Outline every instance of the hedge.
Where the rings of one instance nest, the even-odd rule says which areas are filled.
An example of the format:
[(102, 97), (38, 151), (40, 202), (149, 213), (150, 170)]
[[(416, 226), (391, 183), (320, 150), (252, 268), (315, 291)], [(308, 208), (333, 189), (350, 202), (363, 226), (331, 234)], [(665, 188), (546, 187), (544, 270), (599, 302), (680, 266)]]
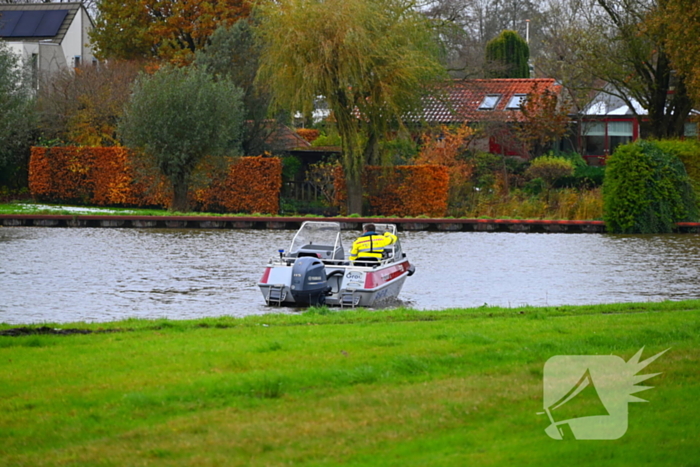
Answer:
[(196, 193), (195, 198), (201, 210), (211, 212), (241, 212), (277, 214), (279, 209), (279, 198), (282, 185), (282, 163), (279, 158), (258, 156), (256, 157), (244, 157), (229, 165), (226, 176), (214, 179), (209, 187)]
[[(365, 199), (368, 203), (369, 214), (376, 215), (399, 217), (414, 217), (424, 215), (434, 217), (442, 217), (447, 213), (449, 186), (449, 173), (447, 167), (436, 165), (415, 165), (412, 166), (376, 167), (370, 166), (365, 168), (363, 176), (363, 184), (365, 188)], [(341, 167), (336, 171), (336, 203), (343, 210), (346, 197), (345, 178)]]
[(691, 180), (695, 193), (700, 195), (700, 142), (696, 139), (692, 139), (676, 140), (663, 140), (656, 143), (662, 150), (679, 158), (684, 165), (687, 173)]
[(608, 232), (614, 233), (665, 233), (673, 231), (677, 222), (697, 220), (697, 208), (692, 186), (683, 163), (674, 155), (663, 150), (657, 142), (640, 141), (633, 143), (619, 146), (606, 162), (606, 175), (603, 187), (604, 199), (604, 218)]
[[(129, 150), (121, 147), (100, 148), (90, 147), (33, 147), (29, 169), (29, 184), (32, 195), (39, 200), (53, 202), (64, 202), (116, 206), (167, 206), (172, 197), (171, 187), (163, 176), (146, 170), (142, 160), (133, 156)], [(193, 190), (193, 203), (196, 207), (210, 211), (259, 213), (274, 214), (278, 213), (282, 166), (279, 159), (267, 157), (244, 157), (221, 166), (206, 160), (195, 172), (195, 176), (209, 181), (206, 187)]]

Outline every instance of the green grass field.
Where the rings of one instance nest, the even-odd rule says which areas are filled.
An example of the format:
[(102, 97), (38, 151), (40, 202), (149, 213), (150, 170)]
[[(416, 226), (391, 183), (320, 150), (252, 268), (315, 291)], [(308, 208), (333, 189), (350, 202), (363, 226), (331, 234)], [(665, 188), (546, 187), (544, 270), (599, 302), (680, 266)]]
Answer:
[[(402, 466), (550, 466), (567, 465), (624, 466), (700, 466), (700, 301), (600, 306), (503, 309), (490, 307), (432, 312), (405, 310), (331, 312), (317, 308), (305, 313), (179, 321), (157, 320), (51, 326), (101, 331), (85, 335), (52, 335), (0, 336), (0, 466), (130, 466), (134, 465), (193, 466), (303, 465)], [(629, 428), (621, 439), (600, 441), (552, 440), (543, 432), (550, 422), (543, 412), (543, 370), (546, 360), (557, 355), (618, 355), (626, 361), (644, 346), (643, 359), (671, 348), (641, 373), (662, 373), (644, 383), (655, 388), (636, 395), (649, 403), (629, 403)], [(14, 327), (0, 324), (0, 332)]]

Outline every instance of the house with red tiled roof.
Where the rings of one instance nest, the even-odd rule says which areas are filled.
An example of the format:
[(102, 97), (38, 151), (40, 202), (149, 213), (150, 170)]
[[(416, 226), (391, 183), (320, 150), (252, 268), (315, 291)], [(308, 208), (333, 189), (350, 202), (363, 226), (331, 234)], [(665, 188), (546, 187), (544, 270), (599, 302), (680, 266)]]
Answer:
[(524, 116), (521, 109), (529, 93), (542, 93), (548, 90), (558, 97), (561, 93), (561, 87), (552, 78), (531, 78), (529, 79), (490, 79), (454, 80), (439, 88), (432, 96), (425, 99), (424, 110), (422, 120), (429, 124), (464, 124), (488, 128), (483, 139), (477, 142), (477, 149), (490, 152), (513, 156), (528, 157), (527, 152), (511, 137), (507, 136), (512, 133), (507, 129), (515, 123), (523, 121)]

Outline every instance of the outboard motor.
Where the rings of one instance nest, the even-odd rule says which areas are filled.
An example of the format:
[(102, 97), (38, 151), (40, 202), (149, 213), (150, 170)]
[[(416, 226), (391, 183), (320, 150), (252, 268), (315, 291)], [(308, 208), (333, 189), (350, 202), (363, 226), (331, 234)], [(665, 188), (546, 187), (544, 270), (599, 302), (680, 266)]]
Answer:
[(311, 257), (301, 257), (296, 260), (292, 268), (291, 294), (295, 302), (300, 305), (319, 306), (325, 304), (325, 298), (327, 294), (331, 289), (327, 282), (327, 278), (324, 263), (318, 259)]

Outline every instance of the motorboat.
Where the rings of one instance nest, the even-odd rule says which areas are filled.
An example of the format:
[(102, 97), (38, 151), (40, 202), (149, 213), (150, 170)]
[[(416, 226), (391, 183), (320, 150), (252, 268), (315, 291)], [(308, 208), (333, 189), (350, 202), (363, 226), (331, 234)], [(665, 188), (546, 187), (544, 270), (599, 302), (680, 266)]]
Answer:
[[(339, 222), (319, 221), (305, 221), (295, 235), (288, 250), (278, 249), (278, 256), (273, 256), (269, 261), (258, 285), (268, 306), (309, 306), (376, 307), (397, 298), (407, 277), (413, 275), (415, 267), (411, 265), (401, 247), (400, 240), (385, 248), (381, 259), (367, 261), (360, 258), (356, 261), (351, 261), (346, 257), (341, 238), (341, 226)], [(396, 226), (392, 224), (375, 224), (376, 231), (381, 234), (388, 231), (396, 236)]]

